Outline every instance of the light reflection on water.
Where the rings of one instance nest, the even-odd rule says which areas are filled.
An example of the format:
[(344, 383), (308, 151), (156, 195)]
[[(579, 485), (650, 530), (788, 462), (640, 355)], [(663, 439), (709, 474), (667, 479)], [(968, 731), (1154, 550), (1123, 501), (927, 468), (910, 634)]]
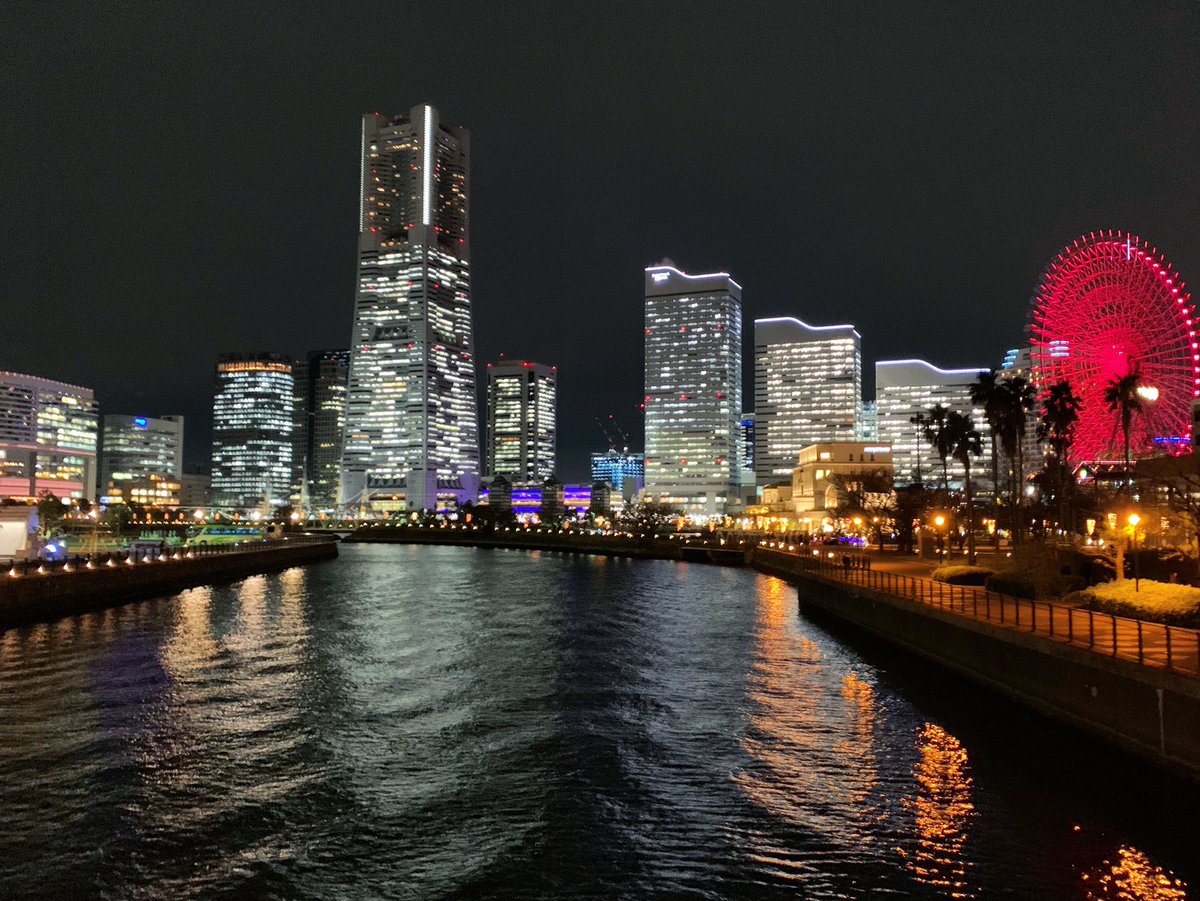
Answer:
[(915, 796), (906, 800), (906, 805), (915, 816), (917, 848), (906, 860), (906, 866), (921, 884), (936, 887), (952, 898), (974, 898), (976, 893), (969, 887), (968, 872), (974, 864), (964, 856), (970, 819), (975, 812), (971, 799), (972, 779), (968, 772), (967, 752), (957, 739), (940, 726), (927, 722), (920, 734), (920, 759), (914, 770), (917, 789)]
[(342, 560), (0, 634), (0, 862), (0, 897), (584, 897), (986, 897), (1186, 899), (1176, 825), (1155, 834), (1136, 813), (1137, 792), (1117, 796), (1109, 807), (1062, 779), (1031, 780), (1028, 747), (905, 675), (912, 662), (864, 654), (800, 616), (795, 589), (775, 578), (707, 566), (444, 548), (345, 547)]

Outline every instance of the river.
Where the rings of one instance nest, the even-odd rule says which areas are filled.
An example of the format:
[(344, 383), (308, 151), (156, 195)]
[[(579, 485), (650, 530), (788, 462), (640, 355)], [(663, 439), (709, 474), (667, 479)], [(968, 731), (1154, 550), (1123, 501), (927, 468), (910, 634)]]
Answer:
[(1200, 882), (1200, 793), (900, 654), (805, 619), (792, 586), (746, 569), (531, 552), (423, 546), (345, 545), (338, 561), (0, 633), (0, 898), (887, 898), (1187, 898)]

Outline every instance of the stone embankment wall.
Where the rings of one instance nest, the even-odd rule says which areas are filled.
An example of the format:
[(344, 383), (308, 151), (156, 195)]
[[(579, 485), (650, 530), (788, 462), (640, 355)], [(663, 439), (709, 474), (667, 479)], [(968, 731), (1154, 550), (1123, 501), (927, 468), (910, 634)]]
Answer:
[(431, 544), (494, 548), (511, 548), (634, 557), (648, 559), (681, 559), (679, 542), (664, 540), (601, 536), (592, 536), (518, 530), (507, 532), (464, 529), (375, 526), (362, 528), (346, 539), (351, 542), (380, 543)]
[(190, 587), (231, 581), (253, 575), (337, 558), (337, 541), (327, 540), (271, 542), (258, 549), (216, 554), (194, 558), (109, 567), (101, 565), (95, 569), (43, 575), (35, 574), (13, 578), (0, 573), (0, 628), (36, 621), (42, 621), (116, 605), (136, 599), (174, 593)]
[(748, 554), (751, 564), (761, 571), (787, 579), (798, 585), (801, 605), (810, 611), (826, 614), (949, 669), (1055, 719), (1081, 729), (1177, 773), (1200, 782), (1200, 680), (1070, 646), (881, 593), (802, 571), (799, 557), (757, 547)]

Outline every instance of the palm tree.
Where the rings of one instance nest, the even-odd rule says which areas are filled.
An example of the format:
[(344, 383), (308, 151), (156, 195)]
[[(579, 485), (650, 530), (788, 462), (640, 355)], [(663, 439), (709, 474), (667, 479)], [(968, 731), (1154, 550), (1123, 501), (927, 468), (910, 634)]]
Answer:
[(1138, 390), (1141, 386), (1141, 379), (1136, 369), (1132, 368), (1124, 376), (1114, 377), (1104, 388), (1104, 400), (1110, 412), (1119, 412), (1124, 447), (1125, 478), (1128, 483), (1130, 476), (1130, 433), (1133, 415), (1142, 411), (1143, 403)]
[[(1058, 476), (1056, 492), (1060, 504), (1059, 519), (1063, 520), (1063, 505), (1066, 492), (1066, 475), (1068, 464), (1068, 449), (1073, 439), (1074, 428), (1078, 421), (1082, 401), (1073, 391), (1068, 381), (1064, 380), (1050, 385), (1042, 400), (1042, 408), (1037, 429), (1039, 439), (1047, 440), (1054, 452), (1057, 462), (1056, 470)], [(1073, 528), (1073, 517), (1069, 527)]]
[[(1002, 384), (998, 379), (997, 370), (993, 369), (979, 374), (977, 382), (969, 387), (972, 404), (982, 405), (985, 419), (989, 426), (992, 470), (993, 500), (993, 521), (999, 522), (999, 470), (998, 461), (999, 435), (1002, 419), (1002, 411), (1005, 391)], [(999, 551), (1000, 531), (997, 527), (993, 532), (994, 548)]]
[(927, 420), (924, 413), (919, 413), (909, 418), (910, 423), (917, 427), (918, 440), (916, 446), (916, 477), (915, 481), (919, 485), (923, 483), (923, 478), (921, 469), (920, 452), (920, 441), (924, 439), (925, 431)]
[(943, 471), (943, 491), (948, 490), (948, 471), (947, 460), (950, 455), (950, 451), (945, 439), (945, 430), (949, 408), (939, 404), (930, 408), (922, 427), (922, 435), (934, 450), (940, 459)]
[(1023, 523), (1022, 518), (1024, 478), (1024, 439), (1026, 434), (1028, 414), (1034, 409), (1037, 399), (1036, 391), (1025, 377), (1017, 376), (1003, 380), (999, 402), (1000, 437), (1005, 454), (1016, 463), (1012, 482), (1013, 534), (1014, 543), (1021, 543)]
[(974, 513), (971, 477), (971, 456), (979, 456), (982, 452), (981, 437), (970, 416), (960, 412), (951, 410), (947, 414), (943, 435), (951, 456), (964, 466), (964, 491), (967, 509), (967, 527), (968, 561), (970, 565), (974, 565), (976, 561), (974, 533)]

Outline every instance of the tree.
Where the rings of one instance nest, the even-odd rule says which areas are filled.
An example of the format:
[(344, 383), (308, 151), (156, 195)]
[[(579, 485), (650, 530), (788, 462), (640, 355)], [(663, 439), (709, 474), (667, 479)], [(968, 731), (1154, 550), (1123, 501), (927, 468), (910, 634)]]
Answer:
[(948, 490), (948, 472), (947, 461), (950, 454), (950, 450), (945, 438), (945, 429), (949, 408), (940, 404), (931, 407), (924, 419), (922, 426), (922, 436), (933, 449), (940, 459), (943, 471), (943, 482), (942, 487), (944, 491)]
[(1068, 381), (1062, 380), (1049, 386), (1042, 400), (1042, 408), (1037, 428), (1039, 439), (1048, 441), (1054, 453), (1056, 463), (1052, 468), (1048, 463), (1044, 470), (1047, 482), (1054, 487), (1059, 506), (1059, 521), (1070, 519), (1069, 528), (1074, 529), (1073, 518), (1064, 516), (1064, 502), (1067, 495), (1068, 452), (1079, 417), (1082, 401), (1073, 391)]
[(865, 469), (857, 472), (835, 473), (828, 476), (829, 483), (836, 490), (837, 502), (834, 511), (836, 517), (844, 521), (851, 521), (856, 517), (860, 518), (882, 550), (883, 539), (887, 525), (895, 516), (895, 497), (892, 477), (884, 471)]
[(61, 500), (46, 489), (39, 496), (37, 506), (39, 527), (43, 536), (49, 538), (54, 530), (61, 522), (64, 516), (64, 507)]
[[(993, 520), (999, 523), (999, 505), (1000, 501), (998, 456), (999, 452), (999, 435), (1003, 418), (1003, 412), (1007, 393), (1003, 385), (998, 379), (997, 370), (993, 369), (979, 374), (977, 382), (970, 387), (971, 402), (983, 406), (985, 420), (988, 424), (990, 436), (993, 492)], [(1000, 531), (997, 527), (993, 532), (994, 548), (999, 551)]]
[(998, 401), (999, 434), (1003, 450), (1008, 458), (1015, 463), (1011, 485), (1013, 518), (1013, 543), (1020, 544), (1023, 527), (1024, 443), (1028, 414), (1035, 406), (1037, 399), (1036, 391), (1026, 378), (1020, 376), (1003, 379)]
[(1115, 377), (1108, 382), (1104, 390), (1104, 400), (1109, 411), (1119, 413), (1123, 438), (1125, 473), (1127, 483), (1131, 477), (1130, 434), (1134, 414), (1142, 411), (1142, 400), (1138, 390), (1141, 385), (1141, 379), (1136, 369), (1132, 368), (1125, 375)]
[(943, 434), (950, 455), (964, 466), (964, 489), (967, 511), (968, 564), (974, 565), (976, 561), (974, 533), (974, 513), (971, 474), (971, 456), (978, 457), (982, 452), (981, 436), (970, 417), (960, 412), (951, 410), (947, 414)]
[(917, 431), (918, 439), (916, 447), (916, 477), (915, 482), (919, 485), (923, 484), (923, 477), (920, 462), (920, 442), (925, 439), (925, 430), (927, 423), (927, 418), (923, 412), (910, 417), (909, 422), (917, 427)]

